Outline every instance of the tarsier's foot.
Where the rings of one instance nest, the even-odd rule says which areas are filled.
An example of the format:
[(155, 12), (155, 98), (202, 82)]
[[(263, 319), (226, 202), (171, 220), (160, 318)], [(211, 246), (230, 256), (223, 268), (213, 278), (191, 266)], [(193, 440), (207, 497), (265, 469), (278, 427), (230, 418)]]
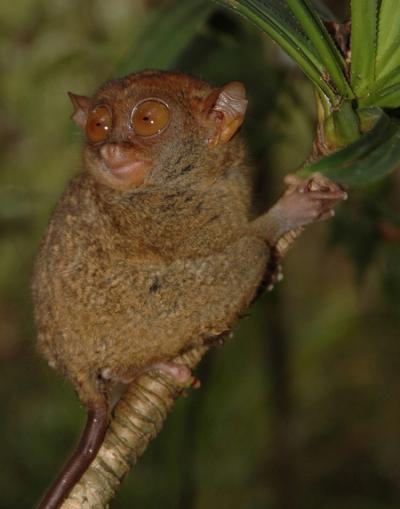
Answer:
[(183, 388), (187, 388), (191, 387), (197, 389), (201, 387), (201, 383), (199, 379), (193, 376), (191, 371), (186, 365), (171, 361), (166, 361), (151, 365), (144, 371), (157, 371), (163, 373), (173, 380), (175, 384)]
[(184, 387), (192, 387), (197, 388), (200, 386), (200, 382), (193, 376), (190, 369), (186, 365), (171, 361), (165, 361), (152, 364), (147, 367), (137, 371), (125, 373), (124, 375), (119, 374), (114, 376), (109, 370), (103, 370), (102, 377), (106, 380), (112, 380), (116, 382), (128, 385), (137, 379), (141, 375), (145, 373), (154, 371), (163, 373), (172, 380), (175, 384)]
[(310, 224), (316, 221), (327, 219), (334, 215), (333, 207), (339, 202), (347, 199), (347, 193), (340, 186), (321, 174), (315, 173), (305, 180), (300, 179), (294, 175), (286, 175), (285, 182), (288, 186), (287, 190), (284, 194), (280, 201), (280, 206), (284, 208), (287, 221), (293, 229)]
[(186, 365), (177, 363), (172, 361), (167, 362), (160, 362), (152, 365), (147, 368), (146, 367), (146, 371), (158, 371), (165, 374), (173, 380), (177, 385), (185, 386), (192, 385), (193, 379), (191, 371)]

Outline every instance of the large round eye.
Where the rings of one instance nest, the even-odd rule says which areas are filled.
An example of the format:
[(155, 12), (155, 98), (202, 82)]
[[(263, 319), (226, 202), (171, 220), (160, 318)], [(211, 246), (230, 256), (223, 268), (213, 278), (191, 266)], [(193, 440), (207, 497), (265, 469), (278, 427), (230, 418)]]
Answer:
[(168, 107), (161, 101), (153, 99), (149, 99), (138, 104), (133, 111), (131, 124), (136, 134), (144, 137), (158, 134), (167, 127), (170, 119), (170, 112)]
[(89, 114), (86, 126), (86, 132), (88, 139), (92, 142), (99, 142), (104, 141), (108, 138), (111, 131), (112, 123), (112, 115), (108, 107), (104, 105), (99, 105), (92, 110)]

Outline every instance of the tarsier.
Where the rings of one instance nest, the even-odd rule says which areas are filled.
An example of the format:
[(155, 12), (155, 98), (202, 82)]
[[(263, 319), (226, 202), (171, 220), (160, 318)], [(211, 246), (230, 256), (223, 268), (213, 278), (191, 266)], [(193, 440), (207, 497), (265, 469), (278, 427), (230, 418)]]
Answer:
[(34, 274), (33, 292), (40, 350), (51, 366), (63, 373), (73, 384), (88, 413), (88, 421), (78, 449), (40, 505), (41, 509), (57, 509), (98, 452), (109, 422), (111, 395), (116, 384), (128, 384), (146, 369), (162, 370), (182, 384), (190, 378), (190, 369), (173, 361), (183, 351), (212, 340), (229, 330), (236, 319), (252, 301), (263, 282), (273, 280), (271, 255), (279, 257), (279, 243), (290, 232), (317, 220), (331, 217), (333, 205), (347, 196), (340, 187), (317, 174), (305, 181), (289, 176), (285, 193), (269, 211), (256, 218), (251, 217), (251, 177), (243, 140), (237, 132), (243, 121), (247, 103), (244, 86), (237, 81), (218, 88), (184, 74), (154, 71), (145, 71), (105, 83), (92, 98), (69, 94), (74, 108), (73, 120), (85, 133), (84, 172), (73, 179), (56, 207), (41, 247)]

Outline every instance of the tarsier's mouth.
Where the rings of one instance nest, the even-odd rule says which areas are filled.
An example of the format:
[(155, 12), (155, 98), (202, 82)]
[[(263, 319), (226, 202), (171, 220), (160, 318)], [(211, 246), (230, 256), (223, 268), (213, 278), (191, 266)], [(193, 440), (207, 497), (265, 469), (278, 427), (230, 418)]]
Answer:
[(149, 166), (150, 161), (142, 160), (135, 160), (133, 161), (119, 162), (118, 164), (114, 164), (106, 163), (106, 165), (113, 175), (118, 176), (122, 177), (141, 170), (143, 168)]
[(104, 165), (110, 174), (117, 179), (122, 181), (127, 184), (134, 186), (141, 185), (144, 181), (147, 174), (152, 164), (151, 160), (139, 159), (128, 159), (126, 160), (120, 160), (116, 162), (106, 161), (103, 160)]
[(136, 187), (145, 183), (146, 177), (149, 170), (153, 164), (152, 160), (146, 158), (136, 147), (131, 144), (123, 143), (106, 143), (99, 149), (99, 154), (102, 161), (105, 172), (105, 177), (109, 179), (113, 183), (119, 187), (121, 185), (124, 187)]

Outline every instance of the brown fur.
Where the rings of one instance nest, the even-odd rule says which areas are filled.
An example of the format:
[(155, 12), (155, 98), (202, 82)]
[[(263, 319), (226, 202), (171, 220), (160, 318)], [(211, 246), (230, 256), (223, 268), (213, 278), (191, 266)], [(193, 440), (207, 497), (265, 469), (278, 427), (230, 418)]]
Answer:
[[(238, 315), (249, 305), (265, 275), (271, 249), (288, 231), (331, 215), (331, 208), (346, 195), (334, 184), (319, 175), (302, 183), (292, 176), (288, 177), (289, 189), (269, 212), (252, 221), (249, 215), (251, 195), (250, 173), (242, 140), (238, 134), (230, 139), (242, 121), (246, 103), (243, 86), (236, 82), (219, 89), (183, 74), (146, 71), (104, 84), (91, 100), (82, 96), (71, 96), (76, 109), (74, 117), (83, 128), (87, 112), (96, 104), (106, 104), (113, 110), (113, 126), (108, 142), (130, 150), (153, 163), (142, 186), (132, 187), (113, 186), (100, 155), (101, 144), (86, 142), (83, 155), (85, 171), (71, 182), (57, 206), (49, 225), (37, 260), (33, 283), (33, 292), (40, 350), (52, 365), (71, 380), (83, 402), (89, 406), (114, 383), (134, 377), (136, 373), (156, 363), (172, 359), (182, 350), (219, 335), (231, 327)], [(147, 138), (136, 137), (129, 126), (131, 110), (136, 104), (145, 98), (158, 98), (167, 103), (171, 111), (170, 126), (161, 134)], [(217, 101), (218, 111), (212, 109)]]
[[(238, 315), (249, 305), (265, 275), (271, 249), (285, 233), (321, 218), (330, 217), (332, 206), (345, 195), (337, 186), (320, 176), (303, 183), (289, 176), (289, 190), (269, 212), (252, 221), (250, 217), (251, 183), (244, 145), (239, 135), (230, 138), (242, 121), (244, 110), (239, 114), (229, 106), (224, 111), (226, 96), (235, 108), (239, 97), (239, 111), (246, 103), (242, 85), (234, 82), (221, 89), (213, 89), (209, 84), (182, 74), (146, 71), (106, 83), (91, 100), (70, 94), (76, 109), (74, 116), (81, 127), (89, 109), (99, 103), (109, 105), (113, 112), (113, 126), (108, 142), (130, 150), (153, 163), (142, 186), (125, 188), (111, 185), (100, 154), (101, 145), (86, 142), (83, 155), (85, 171), (71, 182), (57, 206), (49, 225), (37, 260), (33, 283), (33, 292), (40, 350), (52, 365), (71, 380), (83, 402), (89, 406), (114, 383), (134, 377), (136, 373), (161, 361), (168, 361), (190, 346), (219, 335), (231, 327)], [(144, 139), (137, 136), (129, 129), (130, 114), (134, 105), (146, 98), (158, 98), (167, 103), (171, 111), (170, 126), (159, 135)], [(212, 105), (223, 95), (216, 112)]]
[[(129, 110), (126, 103), (129, 97), (134, 101), (153, 96), (176, 100), (178, 115), (168, 133), (156, 145), (153, 140), (143, 149), (155, 160), (153, 184), (143, 188), (123, 192), (108, 188), (96, 179), (96, 148), (86, 145), (84, 156), (86, 171), (71, 182), (55, 210), (37, 260), (33, 288), (40, 350), (50, 363), (71, 380), (84, 403), (90, 404), (110, 381), (121, 380), (157, 362), (173, 358), (184, 348), (226, 331), (252, 299), (262, 278), (268, 258), (268, 249), (264, 240), (249, 230), (250, 184), (243, 143), (238, 136), (227, 144), (208, 149), (205, 141), (208, 134), (191, 111), (191, 103), (196, 110), (211, 89), (207, 84), (182, 75), (146, 73), (110, 83), (98, 91), (96, 99), (107, 96), (116, 106), (120, 117)], [(122, 126), (114, 137), (125, 140)], [(138, 82), (138, 94), (133, 93)]]

